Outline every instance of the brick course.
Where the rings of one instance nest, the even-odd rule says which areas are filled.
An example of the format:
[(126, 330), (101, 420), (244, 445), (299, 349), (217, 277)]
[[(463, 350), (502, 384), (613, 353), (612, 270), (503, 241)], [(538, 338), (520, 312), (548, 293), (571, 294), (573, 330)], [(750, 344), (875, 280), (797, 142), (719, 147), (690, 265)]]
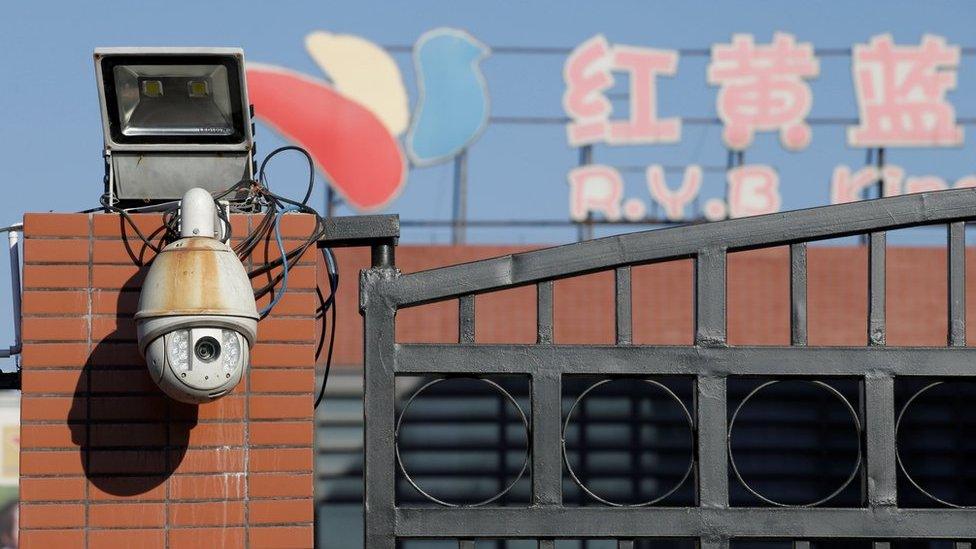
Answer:
[[(230, 396), (198, 407), (171, 401), (152, 384), (135, 344), (135, 313), (140, 285), (153, 254), (117, 216), (105, 214), (29, 214), (25, 216), (24, 319), (21, 479), (21, 547), (281, 547), (310, 547), (312, 538), (312, 400), (317, 331), (315, 289), (318, 266), (314, 249), (301, 258), (289, 274), (289, 291), (270, 317), (261, 322), (251, 371)], [(312, 228), (312, 220), (288, 218), (282, 229), (287, 246), (296, 245)], [(161, 237), (159, 214), (133, 215), (143, 234)], [(253, 251), (253, 264), (278, 255), (274, 241), (264, 241)], [(245, 234), (251, 221), (247, 215), (232, 218), (236, 236)], [(254, 279), (255, 288), (267, 284), (267, 276)]]

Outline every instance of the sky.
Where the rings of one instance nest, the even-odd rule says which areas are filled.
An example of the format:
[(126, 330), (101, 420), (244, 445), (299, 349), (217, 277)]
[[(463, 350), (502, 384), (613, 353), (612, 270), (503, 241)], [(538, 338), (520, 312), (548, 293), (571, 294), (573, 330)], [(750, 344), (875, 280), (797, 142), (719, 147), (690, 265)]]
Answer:
[[(898, 43), (917, 43), (924, 33), (935, 33), (962, 47), (975, 47), (976, 3), (897, 1), (778, 2), (751, 0), (728, 2), (567, 1), (495, 2), (413, 0), (409, 2), (233, 1), (48, 2), (35, 0), (28, 2), (5, 2), (0, 9), (0, 66), (4, 71), (0, 95), (0, 156), (8, 199), (0, 203), (0, 226), (19, 221), (25, 211), (76, 211), (97, 206), (102, 189), (102, 134), (91, 54), (97, 46), (241, 46), (249, 61), (279, 65), (320, 78), (325, 76), (304, 50), (304, 36), (317, 30), (358, 35), (380, 44), (410, 46), (427, 30), (443, 26), (465, 29), (488, 46), (537, 46), (570, 48), (601, 32), (613, 43), (660, 48), (706, 48), (744, 31), (765, 44), (776, 30), (788, 32), (818, 48), (845, 48), (889, 31)], [(491, 124), (469, 152), (469, 219), (568, 219), (567, 172), (576, 164), (579, 152), (567, 146), (564, 126)], [(842, 126), (814, 126), (812, 144), (800, 153), (785, 152), (774, 134), (761, 134), (745, 155), (747, 161), (774, 165), (780, 176), (784, 210), (828, 204), (830, 175), (836, 165), (862, 166), (865, 151), (846, 147)], [(481, 63), (491, 98), (491, 116), (562, 117), (563, 55), (518, 55), (495, 53)], [(723, 166), (727, 157), (718, 126), (686, 126), (679, 145), (595, 148), (594, 160), (614, 165), (643, 167), (649, 164)], [(660, 116), (714, 117), (716, 90), (704, 81), (708, 57), (683, 57), (675, 77), (658, 80)], [(451, 218), (452, 165), (448, 164), (412, 170), (403, 194), (386, 209), (406, 220)], [(888, 151), (888, 161), (902, 166), (911, 175), (938, 175), (950, 181), (975, 173), (976, 126), (968, 126), (964, 147), (953, 149)], [(812, 81), (815, 117), (854, 117), (856, 113), (849, 58), (824, 57), (819, 78)], [(469, 242), (553, 244), (572, 241), (576, 234), (571, 228), (470, 230)], [(959, 117), (976, 117), (976, 55), (964, 55), (958, 70), (958, 88), (949, 95)], [(276, 159), (271, 172), (276, 191), (300, 197), (306, 176), (300, 158)], [(447, 230), (404, 228), (403, 243), (446, 243)], [(417, 96), (415, 71), (408, 51), (395, 53), (413, 105)], [(702, 197), (721, 196), (725, 184), (723, 173), (706, 173)], [(626, 173), (627, 194), (649, 200), (641, 173)], [(0, 282), (0, 339), (11, 339), (5, 312), (9, 309), (9, 294)], [(261, 152), (286, 143), (261, 124), (256, 137)], [(325, 193), (319, 177), (314, 198), (321, 204)], [(615, 112), (626, 112), (626, 105), (615, 105)], [(357, 213), (341, 207), (338, 214)]]

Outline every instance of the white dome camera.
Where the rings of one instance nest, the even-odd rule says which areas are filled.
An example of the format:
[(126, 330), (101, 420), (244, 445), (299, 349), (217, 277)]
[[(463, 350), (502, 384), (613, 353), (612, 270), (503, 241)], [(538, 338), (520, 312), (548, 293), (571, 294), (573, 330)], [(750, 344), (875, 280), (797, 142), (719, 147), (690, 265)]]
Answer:
[(181, 238), (165, 247), (153, 261), (141, 290), (136, 318), (139, 350), (145, 357), (152, 379), (169, 396), (182, 402), (199, 403), (211, 401), (228, 393), (237, 385), (249, 363), (250, 351), (256, 339), (258, 315), (249, 277), (233, 249), (215, 237), (216, 211), (211, 193), (197, 187), (188, 191), (181, 200)]

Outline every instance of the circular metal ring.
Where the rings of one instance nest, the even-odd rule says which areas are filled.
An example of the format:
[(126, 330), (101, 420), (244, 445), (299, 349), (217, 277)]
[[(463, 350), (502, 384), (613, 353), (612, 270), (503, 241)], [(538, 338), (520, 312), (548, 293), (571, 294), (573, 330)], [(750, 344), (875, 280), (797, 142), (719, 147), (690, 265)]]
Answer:
[[(434, 503), (447, 507), (477, 507), (487, 505), (496, 501), (511, 491), (516, 484), (524, 475), (530, 463), (531, 431), (529, 420), (515, 398), (506, 390), (497, 383), (488, 379), (473, 377), (449, 377), (431, 380), (419, 388), (405, 403), (396, 424), (394, 436), (394, 444), (397, 466), (409, 484), (422, 495)], [(465, 379), (478, 381), (487, 385), (498, 392), (510, 403), (514, 406), (525, 429), (526, 437), (526, 450), (523, 463), (520, 470), (513, 480), (501, 491), (489, 498), (472, 503), (454, 503), (437, 498), (421, 488), (408, 472), (401, 456), (399, 445), (400, 431), (405, 417), (412, 403), (426, 390), (440, 383), (460, 379)]]
[(938, 381), (929, 384), (919, 390), (908, 399), (900, 412), (896, 421), (895, 432), (896, 460), (900, 469), (912, 486), (931, 499), (948, 507), (963, 509), (976, 509), (976, 505), (965, 505), (957, 504), (947, 501), (936, 496), (922, 487), (910, 474), (901, 457), (901, 449), (898, 443), (899, 434), (903, 418), (906, 412), (913, 402), (920, 396), (927, 391), (933, 388), (944, 384), (944, 381)]
[(640, 381), (661, 390), (678, 404), (684, 415), (688, 425), (692, 441), (689, 447), (689, 463), (682, 477), (665, 493), (653, 499), (633, 504), (610, 501), (598, 495), (588, 488), (577, 475), (570, 462), (566, 442), (566, 434), (575, 411), (577, 407), (587, 395), (600, 386), (617, 381), (624, 381), (628, 378), (604, 379), (592, 385), (577, 397), (569, 411), (563, 426), (561, 441), (564, 462), (573, 481), (590, 497), (606, 505), (616, 507), (640, 507), (649, 506), (659, 502), (670, 496), (682, 486), (692, 473), (694, 469), (695, 437), (695, 425), (690, 412), (678, 396), (670, 389), (657, 381), (649, 379), (635, 379), (631, 381)]
[[(851, 484), (857, 477), (861, 468), (862, 458), (861, 442), (862, 438), (862, 430), (859, 418), (855, 409), (843, 394), (829, 384), (814, 380), (774, 380), (763, 383), (748, 393), (735, 409), (729, 422), (727, 438), (727, 449), (733, 474), (746, 490), (764, 502), (774, 506), (798, 508), (807, 507), (815, 507), (827, 502), (835, 497)], [(744, 479), (737, 466), (732, 449), (732, 435), (737, 417), (748, 401), (761, 391), (773, 385), (785, 382), (790, 381), (806, 383), (823, 389), (838, 399), (844, 404), (852, 419), (857, 437), (857, 456), (851, 473), (839, 487), (825, 497), (809, 503), (795, 504), (779, 502), (765, 496), (755, 489)]]

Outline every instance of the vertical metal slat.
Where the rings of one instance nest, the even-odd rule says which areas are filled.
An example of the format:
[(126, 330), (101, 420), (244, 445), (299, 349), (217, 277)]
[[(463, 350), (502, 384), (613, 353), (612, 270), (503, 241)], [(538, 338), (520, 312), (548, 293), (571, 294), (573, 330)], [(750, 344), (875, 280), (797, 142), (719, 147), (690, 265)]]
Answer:
[(553, 281), (545, 281), (537, 284), (537, 344), (551, 344), (553, 341)]
[(728, 502), (727, 420), (727, 387), (726, 378), (700, 376), (697, 381), (697, 391), (695, 400), (698, 441), (698, 504), (705, 508), (727, 508)]
[(618, 540), (617, 545), (617, 549), (634, 549), (635, 545), (635, 541), (631, 539), (626, 540)]
[(948, 230), (947, 256), (948, 288), (948, 332), (947, 341), (949, 346), (966, 346), (966, 272), (965, 231), (965, 222), (954, 222), (949, 225)]
[(886, 233), (882, 231), (869, 234), (869, 299), (868, 344), (878, 346), (886, 344)]
[(865, 421), (867, 428), (865, 433), (868, 486), (868, 504), (873, 508), (894, 506), (897, 502), (896, 479), (895, 420), (894, 389), (894, 378), (888, 374), (870, 373), (865, 377)]
[(459, 327), (458, 342), (462, 344), (469, 344), (475, 342), (475, 295), (464, 295), (459, 298)]
[(476, 541), (472, 539), (462, 539), (458, 541), (458, 549), (475, 549), (476, 545)]
[(627, 345), (632, 344), (633, 340), (632, 305), (632, 296), (631, 267), (626, 266), (615, 269), (615, 297), (616, 323), (616, 343), (619, 345)]
[[(726, 378), (699, 376), (696, 385), (696, 418), (698, 438), (698, 500), (702, 507), (723, 508), (728, 506), (728, 479), (726, 442), (727, 438)], [(726, 251), (722, 249), (707, 249), (699, 252), (695, 265), (695, 343), (699, 346), (726, 346)]]
[(538, 549), (555, 549), (555, 540), (539, 540), (537, 545)]
[(531, 382), (532, 466), (533, 504), (545, 506), (557, 506), (562, 504), (562, 437), (561, 432), (562, 410), (561, 400), (562, 396), (561, 375), (557, 368), (542, 368), (533, 374)]
[(795, 346), (804, 346), (808, 343), (807, 320), (807, 247), (806, 242), (790, 245), (790, 274), (791, 328), (791, 344)]
[(695, 265), (695, 344), (702, 346), (726, 346), (726, 249), (704, 249), (697, 254)]

